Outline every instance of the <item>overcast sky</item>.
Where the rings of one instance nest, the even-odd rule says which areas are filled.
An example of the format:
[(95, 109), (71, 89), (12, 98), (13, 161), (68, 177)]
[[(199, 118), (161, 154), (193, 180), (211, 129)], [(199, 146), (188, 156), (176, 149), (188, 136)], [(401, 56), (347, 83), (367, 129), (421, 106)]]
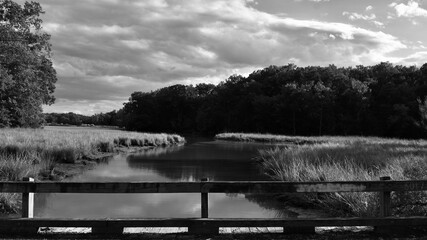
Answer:
[(239, 0), (49, 0), (39, 0), (44, 10), (44, 30), (52, 36), (54, 66), (58, 74), (55, 95), (57, 100), (54, 105), (44, 107), (45, 112), (74, 112), (88, 115), (119, 109), (133, 91), (149, 91), (174, 84), (218, 83), (233, 74), (247, 75), (253, 71), (271, 65), (284, 65), (292, 62), (299, 66), (316, 65), (325, 66), (332, 64), (339, 66), (372, 65), (384, 61), (400, 64), (421, 66), (427, 60), (427, 0), (370, 0), (259, 0), (255, 1)]

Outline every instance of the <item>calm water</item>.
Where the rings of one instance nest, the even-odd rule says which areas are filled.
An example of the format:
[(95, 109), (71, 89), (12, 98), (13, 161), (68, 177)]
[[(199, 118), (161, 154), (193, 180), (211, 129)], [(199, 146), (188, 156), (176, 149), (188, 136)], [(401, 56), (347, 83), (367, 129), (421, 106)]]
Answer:
[[(211, 180), (270, 180), (260, 172), (253, 158), (259, 149), (273, 146), (263, 144), (205, 140), (189, 143), (184, 146), (152, 149), (133, 155), (119, 155), (89, 171), (71, 180), (72, 181), (198, 181), (202, 178), (207, 177)], [(35, 214), (38, 217), (77, 218), (145, 218), (182, 217), (200, 217), (200, 194), (59, 194), (37, 194)], [(240, 194), (209, 194), (209, 216), (226, 218), (249, 217), (263, 217), (267, 218), (282, 217), (285, 213), (279, 209), (280, 204), (270, 197), (248, 196)]]

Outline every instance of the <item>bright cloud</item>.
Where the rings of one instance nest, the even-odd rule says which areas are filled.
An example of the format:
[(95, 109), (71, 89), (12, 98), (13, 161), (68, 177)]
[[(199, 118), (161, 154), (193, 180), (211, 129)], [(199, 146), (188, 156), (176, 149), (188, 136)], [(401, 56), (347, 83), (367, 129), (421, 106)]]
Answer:
[(427, 17), (427, 10), (420, 7), (418, 2), (414, 1), (415, 0), (411, 0), (406, 4), (402, 3), (398, 4), (394, 2), (388, 6), (394, 8), (398, 17), (410, 17), (408, 18), (415, 17)]
[(376, 15), (375, 14), (365, 15), (357, 13), (351, 13), (346, 11), (344, 12), (343, 13), (344, 16), (348, 16), (350, 20), (360, 20), (358, 19), (365, 20), (371, 20), (376, 19)]

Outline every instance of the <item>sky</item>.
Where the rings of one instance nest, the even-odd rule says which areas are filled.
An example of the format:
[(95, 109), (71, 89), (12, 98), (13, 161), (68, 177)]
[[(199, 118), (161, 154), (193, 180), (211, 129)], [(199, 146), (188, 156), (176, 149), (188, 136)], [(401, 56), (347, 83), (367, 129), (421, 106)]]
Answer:
[[(299, 66), (327, 66), (331, 64), (341, 66), (372, 65), (386, 61), (396, 64), (421, 66), (427, 60), (427, 0), (249, 0), (65, 0), (38, 0), (44, 9), (43, 30), (51, 35), (53, 64), (58, 76), (55, 93), (56, 103), (50, 106), (44, 106), (44, 112), (73, 112), (88, 115), (120, 109), (134, 91), (147, 92), (175, 84), (219, 83), (235, 73), (245, 76), (254, 71), (272, 65), (285, 65), (293, 63)], [(25, 0), (16, 0), (22, 5)]]

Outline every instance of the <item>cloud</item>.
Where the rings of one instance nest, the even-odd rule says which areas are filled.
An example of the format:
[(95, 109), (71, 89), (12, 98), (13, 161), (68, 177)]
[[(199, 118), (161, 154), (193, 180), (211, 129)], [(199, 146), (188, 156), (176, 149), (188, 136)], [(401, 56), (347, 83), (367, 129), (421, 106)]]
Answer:
[(377, 21), (373, 21), (373, 22), (377, 27), (382, 28), (384, 27), (384, 23)]
[(406, 4), (402, 3), (398, 4), (394, 2), (389, 5), (389, 7), (394, 8), (398, 17), (406, 17), (410, 18), (417, 17), (427, 17), (427, 10), (420, 7), (418, 3), (419, 2), (413, 1), (415, 0), (411, 0)]
[(376, 19), (376, 15), (375, 14), (365, 15), (357, 13), (352, 13), (345, 11), (343, 12), (343, 16), (348, 16), (349, 19), (354, 21), (355, 20), (372, 20)]
[(426, 63), (427, 55), (427, 51), (420, 51), (403, 58), (396, 60), (396, 64), (409, 65), (415, 65), (419, 67)]
[[(347, 24), (313, 20), (304, 20), (265, 13), (253, 8), (244, 0), (214, 0), (210, 1), (192, 0), (183, 1), (173, 0), (166, 1), (152, 0), (141, 1), (125, 0), (69, 1), (63, 0), (40, 0), (45, 12), (43, 28), (52, 35), (54, 65), (58, 72), (57, 90), (55, 94), (59, 100), (57, 106), (74, 106), (86, 101), (104, 106), (96, 109), (114, 109), (124, 101), (135, 91), (147, 91), (177, 83), (195, 84), (203, 82), (217, 83), (234, 73), (247, 74), (257, 69), (270, 65), (281, 65), (294, 62), (300, 65), (324, 65), (333, 64), (342, 65), (371, 64), (386, 60), (389, 54), (406, 46), (394, 36), (378, 31), (372, 31)], [(366, 15), (370, 19), (374, 19), (373, 15)], [(119, 104), (110, 104), (111, 100)], [(85, 105), (84, 109), (89, 109), (89, 105)]]
[[(384, 28), (384, 23), (381, 22), (374, 19), (377, 19), (376, 15), (372, 13), (368, 15), (369, 14), (361, 14), (354, 12), (349, 12), (345, 11), (341, 14), (344, 16), (348, 16), (348, 17), (351, 21), (362, 20), (367, 21), (379, 28)], [(371, 6), (367, 6), (365, 10), (366, 11), (370, 11), (374, 8)]]

